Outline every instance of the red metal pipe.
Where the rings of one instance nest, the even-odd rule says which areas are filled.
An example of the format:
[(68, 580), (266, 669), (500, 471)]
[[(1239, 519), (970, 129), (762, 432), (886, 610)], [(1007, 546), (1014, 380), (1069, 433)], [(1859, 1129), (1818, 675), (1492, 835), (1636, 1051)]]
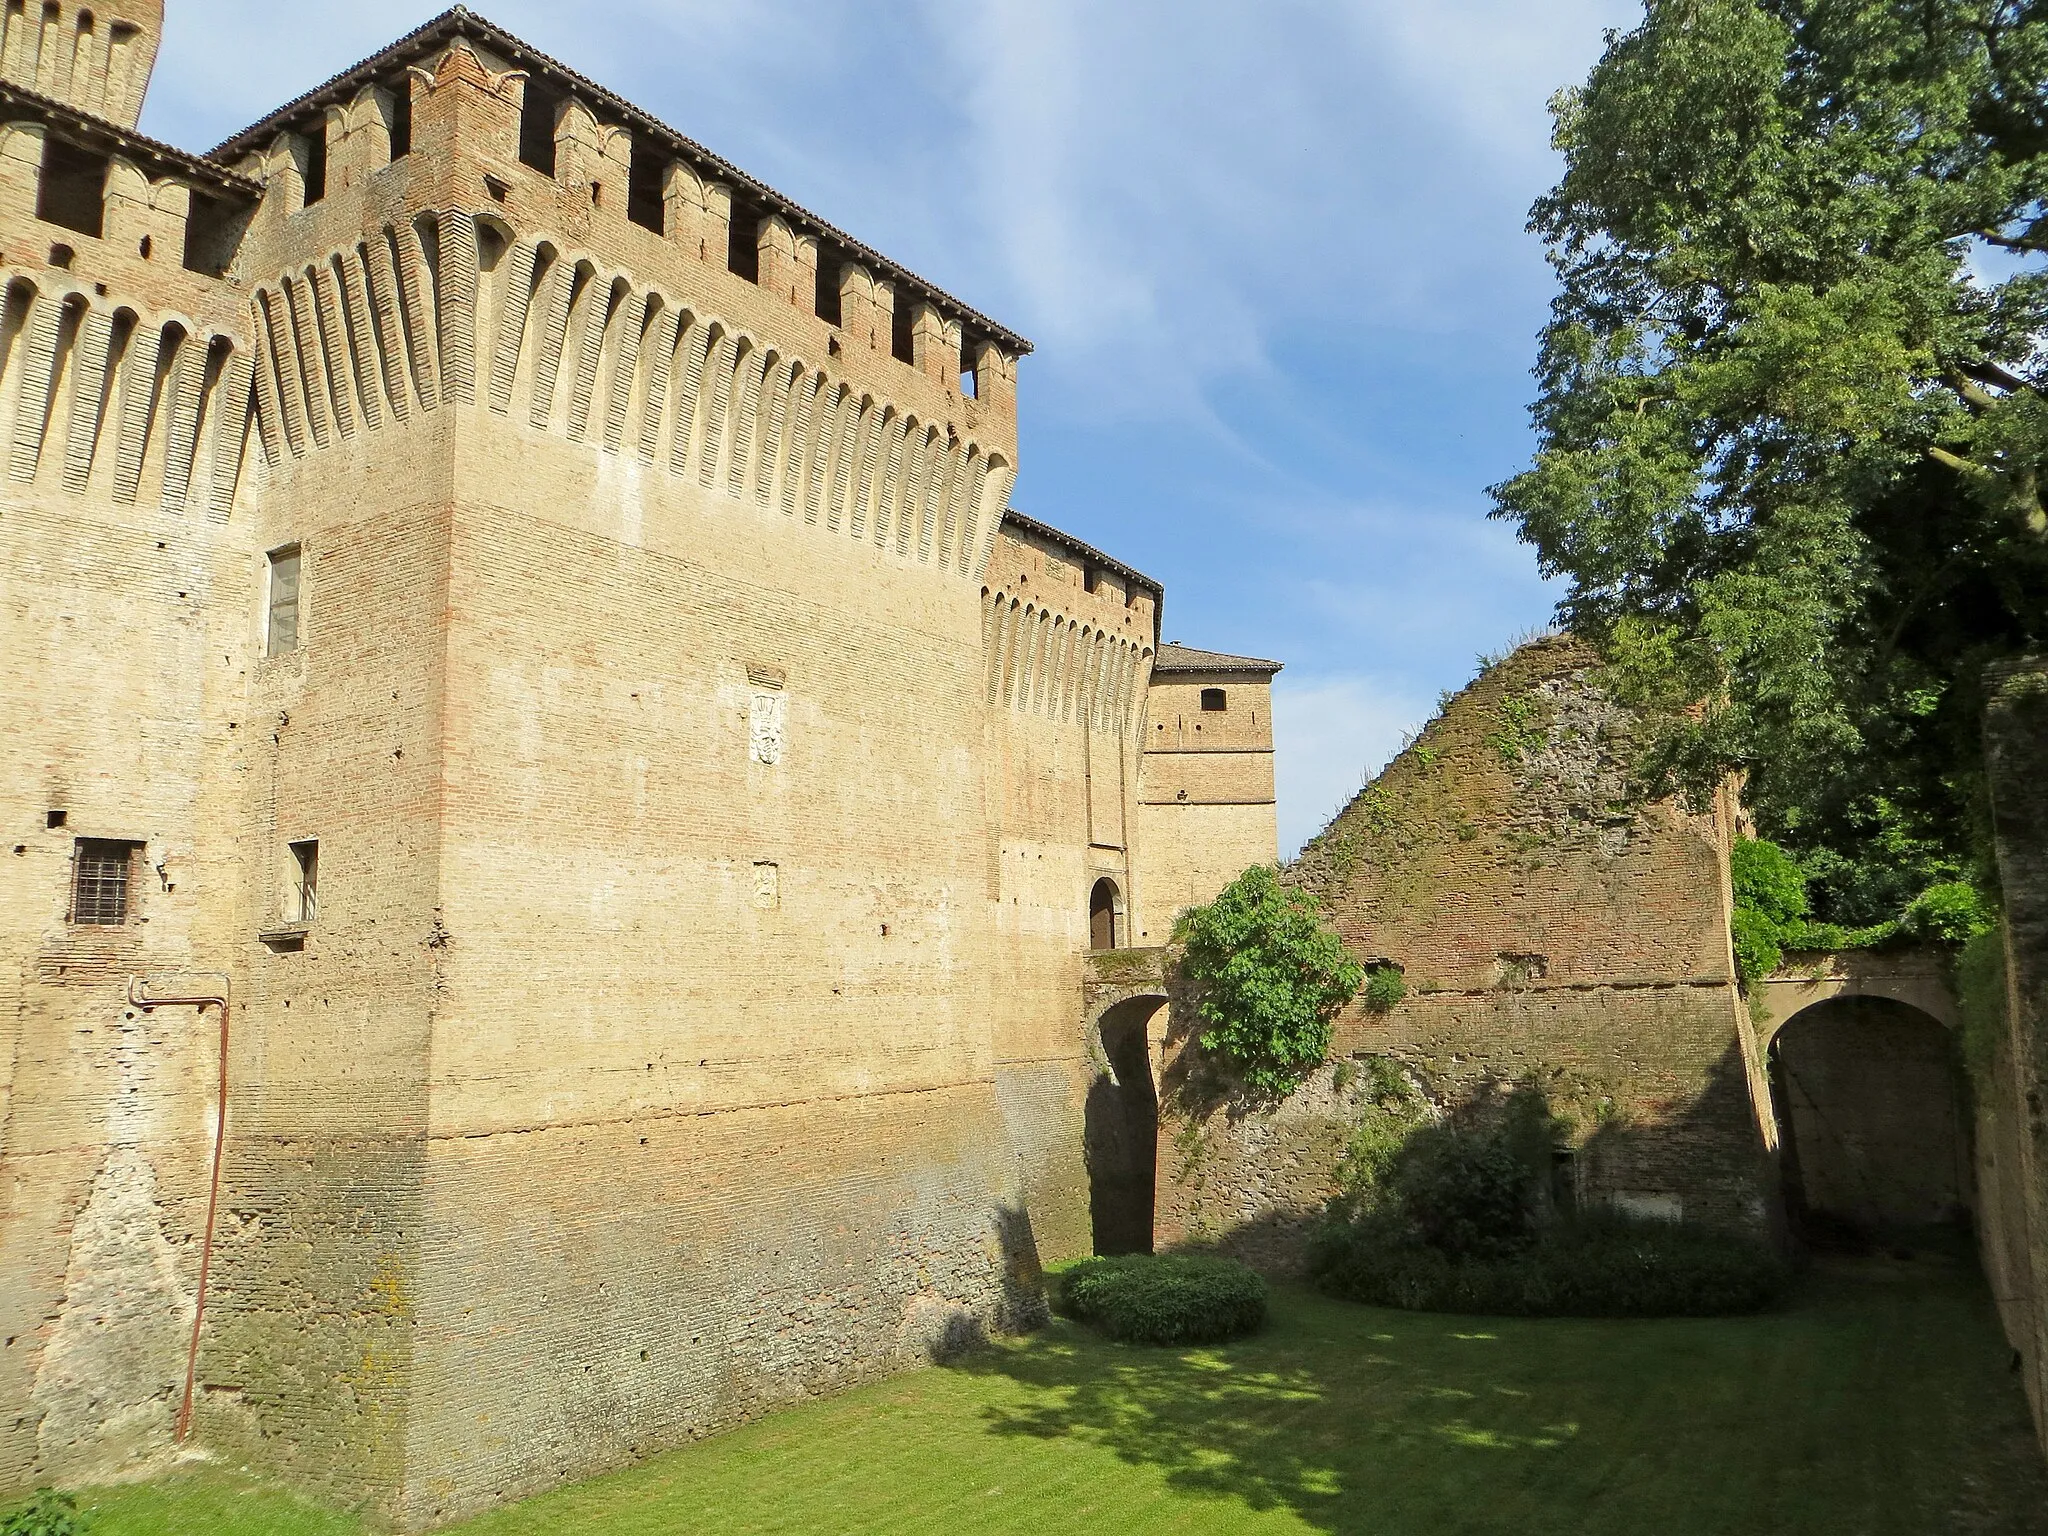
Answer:
[(148, 998), (140, 978), (130, 978), (129, 1003), (146, 1013), (166, 1006), (218, 1007), (220, 1021), (216, 1124), (207, 1209), (182, 1400), (175, 1431), (175, 1442), (182, 1445), (189, 1434), (196, 1378), (196, 1368), (207, 1293), (221, 1179), (228, 1104), (229, 986), (224, 977), (221, 994)]

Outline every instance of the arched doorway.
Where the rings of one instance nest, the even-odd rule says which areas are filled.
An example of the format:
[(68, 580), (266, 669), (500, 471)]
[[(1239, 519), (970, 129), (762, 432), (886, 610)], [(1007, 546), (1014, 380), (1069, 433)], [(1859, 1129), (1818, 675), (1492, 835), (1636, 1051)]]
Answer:
[(1120, 947), (1121, 932), (1119, 891), (1113, 879), (1103, 878), (1095, 882), (1090, 898), (1090, 948), (1094, 950), (1112, 950)]
[(1097, 1028), (1108, 1072), (1098, 1074), (1089, 1089), (1084, 1114), (1084, 1156), (1089, 1178), (1093, 1249), (1097, 1255), (1151, 1253), (1153, 1245), (1158, 1103), (1151, 1065), (1148, 1028), (1164, 999), (1143, 996), (1118, 1003), (1104, 1014)]
[(1783, 1138), (1786, 1202), (1794, 1222), (1814, 1232), (1917, 1227), (1958, 1220), (1971, 1204), (1971, 1176), (1954, 1039), (1940, 1023), (1917, 1008), (1885, 997), (1847, 996), (1820, 1002), (1794, 1015), (1770, 1042), (1772, 1091)]

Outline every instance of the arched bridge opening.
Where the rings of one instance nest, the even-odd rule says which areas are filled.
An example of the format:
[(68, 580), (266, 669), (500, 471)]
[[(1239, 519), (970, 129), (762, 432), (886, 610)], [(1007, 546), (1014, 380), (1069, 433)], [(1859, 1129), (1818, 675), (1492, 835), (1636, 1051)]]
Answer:
[(1167, 1000), (1162, 996), (1136, 996), (1106, 1008), (1096, 1025), (1097, 1069), (1086, 1099), (1084, 1119), (1084, 1155), (1088, 1174), (1093, 1250), (1098, 1255), (1139, 1254), (1153, 1252), (1158, 1124), (1158, 1092), (1152, 1065), (1151, 1025)]
[(1780, 1129), (1786, 1206), (1795, 1227), (1815, 1241), (1862, 1241), (1874, 1235), (1964, 1221), (1973, 1202), (1972, 1178), (1956, 1036), (1929, 1012), (1897, 999), (1865, 994), (1827, 998), (1794, 1014), (1772, 1035), (1768, 1051), (1772, 1093)]

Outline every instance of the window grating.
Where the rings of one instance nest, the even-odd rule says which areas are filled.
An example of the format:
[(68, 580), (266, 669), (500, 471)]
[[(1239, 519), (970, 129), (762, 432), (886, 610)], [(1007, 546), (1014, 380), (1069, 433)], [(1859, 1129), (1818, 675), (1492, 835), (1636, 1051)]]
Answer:
[(319, 846), (317, 841), (310, 840), (290, 844), (293, 860), (292, 919), (300, 924), (312, 924), (316, 918), (318, 901), (317, 895)]
[(80, 925), (117, 926), (127, 921), (131, 870), (135, 844), (95, 839), (79, 839), (76, 846), (73, 922)]
[(269, 557), (270, 573), (265, 655), (276, 656), (296, 649), (299, 641), (300, 599), (302, 559), (300, 549), (295, 546), (272, 552)]

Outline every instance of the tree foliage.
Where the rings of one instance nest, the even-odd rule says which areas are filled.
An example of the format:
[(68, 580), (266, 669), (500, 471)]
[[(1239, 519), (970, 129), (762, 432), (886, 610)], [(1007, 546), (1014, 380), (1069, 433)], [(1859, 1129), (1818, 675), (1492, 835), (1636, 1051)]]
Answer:
[(1180, 970), (1196, 991), (1201, 1047), (1231, 1063), (1249, 1089), (1261, 1095), (1284, 1095), (1325, 1061), (1334, 1015), (1354, 998), (1363, 979), (1363, 968), (1346, 954), (1337, 935), (1322, 924), (1314, 897), (1282, 887), (1273, 868), (1253, 865), (1211, 904), (1185, 913), (1176, 928), (1176, 940), (1185, 946)]
[(1859, 924), (1890, 918), (1929, 884), (1966, 877), (1980, 813), (1979, 678), (1986, 660), (2048, 642), (2048, 348), (2048, 0), (1648, 0), (1640, 27), (1614, 35), (1586, 83), (1553, 103), (1564, 177), (1532, 212), (1561, 284), (1537, 366), (1539, 453), (1530, 469), (1494, 489), (1497, 515), (1514, 520), (1548, 572), (1570, 578), (1565, 621), (1605, 649), (1626, 696), (1656, 721), (1645, 787), (1702, 786), (1738, 767), (1765, 830), (1801, 855), (1822, 917)]

